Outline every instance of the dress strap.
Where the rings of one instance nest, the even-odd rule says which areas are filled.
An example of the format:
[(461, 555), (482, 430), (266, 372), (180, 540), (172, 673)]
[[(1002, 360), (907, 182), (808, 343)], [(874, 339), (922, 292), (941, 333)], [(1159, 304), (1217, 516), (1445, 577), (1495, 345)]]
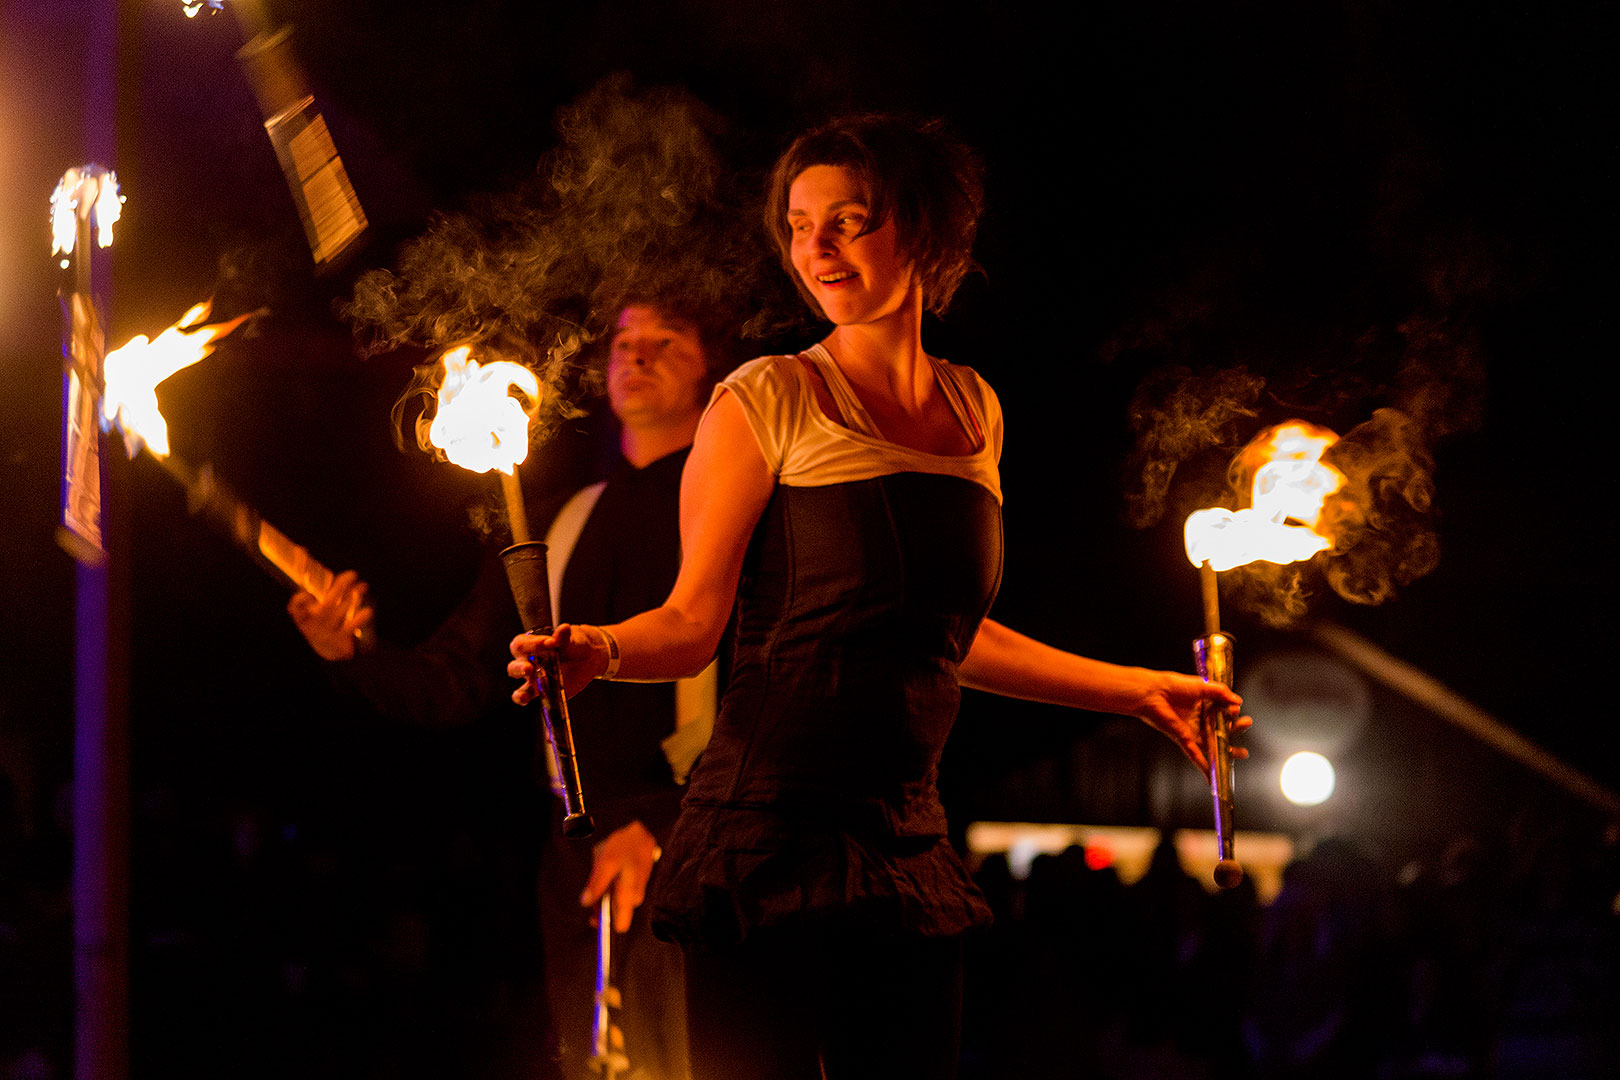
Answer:
[(844, 426), (863, 435), (879, 439), (885, 439), (867, 412), (842, 371), (824, 347), (818, 344), (800, 356), (814, 364), (842, 416)]
[(962, 389), (948, 365), (930, 356), (937, 382), (976, 451), (984, 447), (986, 439), (982, 423), (968, 402)]

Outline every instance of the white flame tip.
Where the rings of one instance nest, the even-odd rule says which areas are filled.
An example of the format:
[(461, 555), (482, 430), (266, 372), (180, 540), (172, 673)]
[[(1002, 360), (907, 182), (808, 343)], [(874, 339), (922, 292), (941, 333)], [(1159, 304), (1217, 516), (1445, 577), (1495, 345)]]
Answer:
[(1217, 573), (1260, 560), (1280, 564), (1304, 561), (1333, 546), (1332, 539), (1315, 532), (1326, 498), (1343, 485), (1345, 476), (1319, 458), (1339, 438), (1335, 433), (1299, 421), (1290, 421), (1262, 434), (1240, 454), (1240, 459), (1269, 450), (1270, 458), (1260, 457), (1252, 480), (1251, 507), (1236, 511), (1218, 508), (1197, 511), (1187, 518), (1183, 532), (1188, 559), (1197, 567), (1207, 562)]
[[(471, 358), (472, 346), (462, 345), (443, 354), (444, 378), (438, 393), (438, 409), (428, 429), (428, 441), (451, 462), (474, 472), (498, 471), (513, 477), (528, 453), (528, 425), (538, 407), (540, 388), (538, 377), (528, 367), (508, 361), (498, 361), (485, 365)], [(510, 393), (514, 387), (529, 398), (527, 407)]]

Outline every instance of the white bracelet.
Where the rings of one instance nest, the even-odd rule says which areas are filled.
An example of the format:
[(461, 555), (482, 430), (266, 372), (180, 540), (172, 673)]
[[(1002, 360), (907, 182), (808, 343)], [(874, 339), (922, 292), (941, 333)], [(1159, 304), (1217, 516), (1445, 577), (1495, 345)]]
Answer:
[(603, 637), (606, 644), (609, 656), (607, 667), (597, 678), (606, 681), (610, 681), (614, 679), (620, 667), (621, 656), (618, 643), (613, 634), (603, 627), (596, 628)]

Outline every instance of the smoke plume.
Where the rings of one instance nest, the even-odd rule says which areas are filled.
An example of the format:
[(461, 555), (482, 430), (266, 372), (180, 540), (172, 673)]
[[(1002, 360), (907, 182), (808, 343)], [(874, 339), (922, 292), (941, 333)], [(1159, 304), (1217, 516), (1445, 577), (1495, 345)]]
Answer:
[(521, 189), (484, 197), (466, 210), (438, 215), (423, 234), (403, 246), (395, 267), (362, 275), (343, 311), (368, 354), (411, 346), (435, 352), (469, 343), (481, 360), (492, 350), (530, 366), (541, 377), (546, 403), (530, 432), (539, 441), (557, 421), (579, 413), (564, 388), (574, 384), (581, 350), (602, 336), (626, 300), (648, 300), (699, 323), (712, 342), (735, 341), (746, 323), (754, 331), (778, 325), (771, 299), (783, 292), (758, 231), (757, 197), (743, 197), (717, 147), (725, 125), (686, 91), (669, 87), (636, 91), (625, 75), (608, 79), (558, 114), (556, 143)]
[[(1234, 463), (1242, 444), (1274, 424), (1297, 417), (1345, 432), (1322, 459), (1345, 473), (1347, 484), (1327, 501), (1317, 530), (1334, 539), (1333, 547), (1307, 562), (1282, 565), (1257, 561), (1221, 574), (1223, 601), (1281, 627), (1302, 618), (1323, 583), (1342, 599), (1359, 604), (1381, 604), (1436, 567), (1440, 558), (1433, 448), (1439, 439), (1476, 427), (1482, 414), (1485, 380), (1473, 334), (1440, 317), (1411, 317), (1388, 333), (1366, 332), (1356, 339), (1346, 366), (1285, 370), (1269, 379), (1242, 367), (1198, 373), (1181, 367), (1164, 369), (1143, 380), (1132, 403), (1131, 424), (1136, 437), (1127, 502), (1131, 523), (1144, 528), (1168, 516), (1179, 522), (1194, 509), (1216, 506), (1239, 509), (1249, 506), (1251, 474), (1239, 475)], [(1362, 418), (1348, 427), (1345, 418)]]

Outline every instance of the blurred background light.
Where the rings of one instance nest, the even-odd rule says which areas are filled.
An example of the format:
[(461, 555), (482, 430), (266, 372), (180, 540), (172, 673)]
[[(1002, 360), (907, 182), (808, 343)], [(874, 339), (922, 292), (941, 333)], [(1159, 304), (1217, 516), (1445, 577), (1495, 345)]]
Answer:
[(1285, 797), (1295, 805), (1312, 806), (1322, 803), (1332, 795), (1335, 784), (1335, 774), (1332, 764), (1322, 755), (1312, 752), (1299, 752), (1288, 758), (1281, 769), (1280, 786)]

